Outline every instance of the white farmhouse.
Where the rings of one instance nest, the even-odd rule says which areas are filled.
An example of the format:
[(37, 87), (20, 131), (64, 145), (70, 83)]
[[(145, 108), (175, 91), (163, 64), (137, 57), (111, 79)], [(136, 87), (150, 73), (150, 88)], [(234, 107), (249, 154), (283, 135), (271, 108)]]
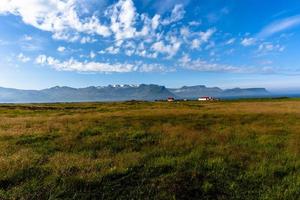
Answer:
[(214, 99), (212, 97), (204, 96), (206, 97), (202, 97), (198, 98), (198, 101), (209, 101)]

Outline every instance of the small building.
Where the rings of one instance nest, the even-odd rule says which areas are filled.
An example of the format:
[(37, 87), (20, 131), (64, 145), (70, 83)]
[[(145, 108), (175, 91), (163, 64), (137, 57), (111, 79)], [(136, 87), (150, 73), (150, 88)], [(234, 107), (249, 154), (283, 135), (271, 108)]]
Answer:
[(170, 102), (176, 101), (175, 100), (175, 98), (173, 97), (168, 97), (167, 101)]
[(202, 97), (198, 98), (198, 101), (209, 101), (214, 100), (213, 97), (203, 96), (205, 97)]

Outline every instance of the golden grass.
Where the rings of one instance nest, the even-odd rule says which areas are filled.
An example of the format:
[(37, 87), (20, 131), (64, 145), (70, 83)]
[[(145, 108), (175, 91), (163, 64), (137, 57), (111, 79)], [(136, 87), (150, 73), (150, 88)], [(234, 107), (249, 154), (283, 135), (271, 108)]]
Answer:
[[(100, 103), (33, 105), (11, 105), (10, 109), (0, 106), (0, 198), (16, 199), (22, 196), (26, 199), (50, 198), (53, 193), (58, 194), (63, 193), (69, 197), (73, 192), (72, 187), (64, 184), (73, 180), (75, 185), (96, 184), (100, 193), (119, 196), (112, 191), (118, 190), (128, 193), (124, 196), (145, 198), (150, 192), (159, 199), (169, 199), (175, 197), (184, 199), (183, 195), (199, 194), (199, 198), (221, 198), (225, 193), (227, 198), (233, 197), (254, 197), (249, 189), (252, 183), (253, 190), (261, 193), (261, 198), (290, 197), (298, 193), (296, 188), (300, 183), (300, 101), (293, 100), (267, 101), (191, 102), (167, 103), (162, 102), (144, 103)], [(280, 193), (283, 183), (289, 192)], [(35, 181), (41, 182), (40, 187), (36, 185)], [(122, 181), (131, 186), (127, 188)], [(184, 192), (177, 188), (185, 188)]]

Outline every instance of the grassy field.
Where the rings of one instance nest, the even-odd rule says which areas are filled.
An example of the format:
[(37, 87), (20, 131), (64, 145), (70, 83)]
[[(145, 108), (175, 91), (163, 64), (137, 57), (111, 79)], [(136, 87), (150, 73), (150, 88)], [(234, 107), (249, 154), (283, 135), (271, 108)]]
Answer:
[(135, 102), (113, 103), (49, 104), (0, 105), (0, 199), (147, 199), (281, 199), (300, 199), (300, 100), (281, 99), (283, 100), (251, 100), (203, 103), (199, 102)]

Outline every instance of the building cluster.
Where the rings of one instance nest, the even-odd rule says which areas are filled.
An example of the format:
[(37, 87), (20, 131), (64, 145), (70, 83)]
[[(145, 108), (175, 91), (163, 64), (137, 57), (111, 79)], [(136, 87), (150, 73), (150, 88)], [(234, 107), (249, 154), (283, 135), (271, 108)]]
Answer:
[[(200, 97), (196, 100), (201, 101), (215, 101), (219, 100), (219, 99), (212, 97), (206, 96), (202, 96), (204, 97)], [(168, 102), (181, 101), (187, 101), (191, 99), (176, 99), (173, 97), (168, 97), (167, 100)]]

